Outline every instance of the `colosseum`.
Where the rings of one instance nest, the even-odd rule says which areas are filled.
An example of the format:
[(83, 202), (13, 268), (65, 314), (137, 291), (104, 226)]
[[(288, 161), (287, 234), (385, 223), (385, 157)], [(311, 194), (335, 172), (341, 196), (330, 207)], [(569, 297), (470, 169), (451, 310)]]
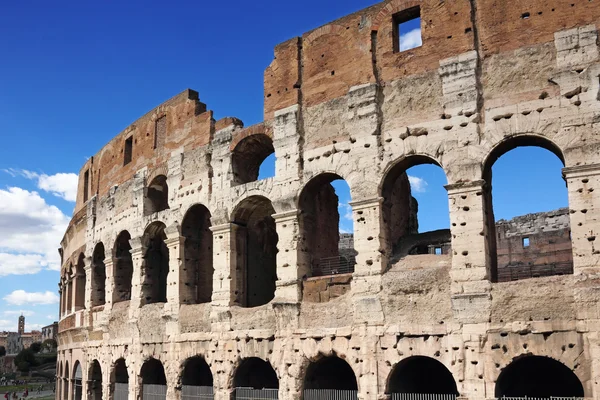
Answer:
[[(597, 25), (600, 21), (599, 0), (386, 0), (275, 46), (274, 59), (264, 73), (264, 122), (246, 128), (238, 118), (216, 119), (194, 90), (184, 91), (139, 118), (90, 158), (80, 171), (76, 208), (61, 244), (60, 310), (56, 399), (377, 400), (433, 400), (567, 397), (600, 399), (600, 251), (594, 242), (600, 231), (600, 65)], [(490, 170), (499, 157), (519, 146), (536, 146), (551, 151), (563, 164), (562, 174), (568, 193), (568, 208), (504, 221), (494, 221)], [(447, 179), (450, 230), (421, 233), (414, 224), (416, 211), (406, 170), (425, 163), (441, 167)], [(341, 178), (350, 186), (353, 235), (339, 234), (338, 200), (330, 183)], [(420, 20), (422, 46), (406, 50), (398, 43), (404, 22)], [(259, 165), (271, 154), (275, 154), (275, 176), (258, 180)]]

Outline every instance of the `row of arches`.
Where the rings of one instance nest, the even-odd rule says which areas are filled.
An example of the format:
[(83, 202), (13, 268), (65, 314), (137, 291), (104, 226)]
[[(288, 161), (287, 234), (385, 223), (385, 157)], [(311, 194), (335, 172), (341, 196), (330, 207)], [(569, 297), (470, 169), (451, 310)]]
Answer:
[[(356, 250), (342, 251), (340, 238), (342, 216), (347, 219), (353, 215), (340, 216), (338, 183), (345, 182), (341, 176), (331, 173), (323, 173), (310, 180), (298, 195), (299, 225), (300, 226), (298, 268), (306, 272), (306, 278), (354, 272)], [(273, 298), (277, 276), (276, 263), (279, 239), (274, 218), (275, 210), (270, 200), (262, 196), (253, 196), (243, 200), (232, 212), (231, 221), (234, 227), (236, 248), (235, 259), (237, 274), (235, 301), (240, 305), (252, 307), (268, 303)], [(427, 210), (420, 210), (420, 205), (415, 199), (415, 176), (410, 175), (413, 168), (428, 166), (441, 172), (445, 183), (444, 171), (436, 160), (422, 155), (416, 155), (399, 160), (386, 174), (380, 186), (380, 195), (383, 199), (382, 218), (388, 254), (399, 256), (414, 254), (448, 254), (452, 253), (450, 229), (432, 232), (421, 232), (418, 226), (432, 227), (427, 223)], [(196, 204), (187, 211), (181, 224), (181, 234), (184, 238), (183, 281), (186, 285), (180, 289), (180, 301), (185, 304), (204, 303), (211, 301), (213, 280), (213, 234), (211, 230), (211, 213), (204, 205)], [(105, 256), (113, 257), (112, 303), (130, 300), (133, 269), (129, 231), (122, 231), (108, 253), (103, 243), (97, 244), (92, 253), (91, 305), (96, 306), (106, 304), (106, 275)], [(503, 260), (504, 265), (498, 265), (500, 233), (497, 234), (491, 195), (492, 168), (501, 156), (519, 146), (534, 146), (545, 151), (550, 150), (563, 164), (563, 157), (558, 148), (543, 138), (516, 137), (497, 147), (484, 164), (484, 178), (487, 183), (483, 186), (489, 258), (488, 278), (492, 281), (503, 280), (498, 269), (514, 267), (531, 267), (521, 260)], [(147, 228), (143, 236), (143, 266), (142, 303), (165, 302), (169, 259), (169, 252), (165, 244), (166, 237), (164, 224), (157, 221)], [(64, 300), (63, 314), (84, 308), (86, 278), (83, 253), (74, 268), (69, 267), (61, 282)], [(539, 258), (552, 265), (557, 254), (550, 254)], [(569, 249), (565, 248), (560, 256), (568, 261), (570, 250), (570, 236), (563, 240), (569, 241)], [(524, 249), (507, 249), (505, 253), (519, 255)], [(448, 207), (447, 197), (434, 208)], [(560, 181), (560, 166), (555, 166), (555, 174)], [(532, 254), (538, 249), (533, 247), (525, 250)], [(161, 178), (157, 184), (166, 184), (166, 179)], [(264, 160), (265, 152), (259, 159)]]
[[(527, 355), (516, 359), (501, 372), (496, 382), (494, 396), (498, 398), (507, 397), (529, 397), (540, 398), (563, 397), (579, 398), (584, 397), (584, 388), (577, 376), (563, 364), (551, 358), (541, 356)], [(418, 398), (413, 395), (446, 395), (449, 399), (460, 395), (454, 377), (444, 364), (433, 358), (422, 356), (411, 356), (396, 364), (387, 378), (385, 393), (395, 399)], [(357, 399), (359, 383), (350, 363), (335, 355), (319, 358), (304, 368), (302, 388), (304, 399)], [(277, 399), (279, 386), (278, 375), (269, 362), (257, 357), (242, 359), (237, 367), (230, 382), (233, 398), (252, 398)], [(214, 382), (210, 367), (202, 357), (194, 356), (184, 361), (176, 388), (187, 399), (212, 398)], [(158, 359), (150, 358), (143, 363), (137, 381), (141, 399), (166, 399), (168, 382), (163, 365)], [(67, 361), (64, 369), (61, 361), (58, 369), (62, 384), (58, 388), (58, 399), (67, 399), (70, 390), (74, 400), (81, 400), (83, 395), (82, 386), (82, 370), (80, 362), (75, 362), (72, 372)], [(111, 399), (128, 399), (130, 381), (125, 359), (115, 361), (110, 375)], [(93, 400), (103, 399), (102, 370), (98, 360), (92, 360), (87, 377), (87, 392)], [(73, 378), (69, 380), (70, 372)]]

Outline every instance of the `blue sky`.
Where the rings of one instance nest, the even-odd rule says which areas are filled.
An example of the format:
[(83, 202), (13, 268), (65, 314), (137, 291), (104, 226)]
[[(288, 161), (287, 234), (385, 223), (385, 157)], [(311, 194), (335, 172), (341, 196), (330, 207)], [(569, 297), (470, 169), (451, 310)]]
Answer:
[[(263, 72), (272, 60), (274, 45), (335, 19), (374, 4), (372, 0), (319, 1), (304, 0), (300, 8), (296, 3), (271, 0), (214, 2), (180, 1), (168, 3), (152, 0), (62, 1), (31, 0), (26, 2), (4, 2), (0, 16), (0, 138), (0, 329), (16, 330), (17, 316), (22, 311), (27, 317), (27, 329), (39, 328), (57, 319), (58, 245), (74, 206), (75, 176), (86, 159), (139, 116), (186, 88), (195, 89), (217, 118), (236, 115), (249, 125), (262, 121), (263, 93)], [(494, 199), (502, 199), (503, 205), (495, 211), (501, 217), (567, 205), (560, 173), (560, 163), (552, 154), (524, 153), (513, 159), (498, 161), (505, 169), (495, 173), (494, 189), (501, 190), (503, 180), (512, 188)], [(441, 169), (430, 166), (419, 166), (408, 171), (414, 184), (413, 193), (421, 204), (419, 218), (422, 230), (448, 227), (445, 178)], [(348, 213), (349, 192), (336, 184), (340, 198), (341, 230), (352, 231)], [(418, 25), (405, 30), (413, 34), (406, 43), (419, 44), (414, 32)], [(558, 184), (547, 190), (552, 173)], [(515, 188), (525, 191), (527, 196), (514, 196)]]

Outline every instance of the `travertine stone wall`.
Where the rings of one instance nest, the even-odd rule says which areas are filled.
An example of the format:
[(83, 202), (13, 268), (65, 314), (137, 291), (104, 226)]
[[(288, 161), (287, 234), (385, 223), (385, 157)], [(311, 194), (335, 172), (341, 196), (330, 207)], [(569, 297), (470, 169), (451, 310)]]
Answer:
[[(494, 398), (497, 378), (516, 359), (527, 354), (554, 358), (579, 378), (586, 397), (599, 399), (600, 268), (596, 238), (600, 227), (600, 178), (598, 25), (600, 13), (597, 1), (523, 0), (517, 3), (493, 0), (387, 0), (276, 46), (274, 62), (265, 71), (265, 122), (248, 128), (235, 117), (215, 121), (195, 91), (187, 90), (154, 109), (115, 137), (82, 167), (75, 213), (62, 241), (61, 302), (58, 370), (62, 384), (56, 398), (73, 398), (72, 381), (77, 362), (83, 367), (83, 393), (87, 393), (94, 359), (100, 363), (104, 398), (111, 398), (116, 360), (124, 358), (129, 378), (129, 397), (136, 400), (141, 392), (141, 367), (150, 357), (163, 362), (170, 400), (182, 396), (178, 385), (186, 359), (199, 355), (206, 360), (214, 379), (216, 399), (230, 399), (236, 369), (245, 358), (257, 357), (269, 362), (279, 378), (279, 399), (300, 399), (309, 363), (334, 354), (348, 362), (357, 379), (359, 399), (386, 399), (389, 373), (402, 361), (414, 356), (430, 357), (442, 363), (452, 375), (460, 396), (471, 399)], [(490, 168), (499, 156), (519, 145), (537, 145), (552, 151), (564, 162), (569, 198), (573, 274), (497, 283), (496, 246), (490, 183)], [(311, 275), (311, 258), (301, 194), (317, 181), (344, 178), (351, 189), (356, 263), (349, 290), (322, 303), (303, 301), (303, 287)], [(396, 239), (412, 229), (406, 181), (392, 190), (407, 168), (422, 163), (435, 163), (445, 171), (450, 211), (452, 254), (393, 256)], [(267, 281), (272, 300), (249, 309), (241, 299), (248, 283), (244, 234), (253, 215), (272, 218), (270, 229), (259, 231), (276, 235), (275, 272)], [(188, 237), (181, 225), (192, 206), (200, 204), (209, 211), (212, 242), (212, 291), (209, 302), (190, 302), (187, 285), (191, 285), (186, 245)], [(158, 226), (169, 257), (165, 302), (144, 304), (150, 264), (143, 261)], [(398, 12), (420, 6), (423, 46), (404, 52), (393, 52), (393, 20)], [(105, 304), (93, 306), (92, 255), (99, 242), (105, 247)], [(260, 144), (272, 144), (276, 158), (275, 177), (249, 183), (256, 164), (267, 152)], [(166, 178), (168, 209), (148, 213), (148, 186), (158, 177)], [(121, 274), (128, 249), (133, 267), (130, 299), (125, 301), (129, 279)], [(241, 159), (254, 162), (246, 175), (233, 156), (240, 148), (246, 149)], [(131, 249), (114, 247), (120, 233), (127, 232)], [(124, 144), (133, 139), (132, 162), (125, 163)], [(75, 308), (75, 296), (84, 287), (84, 304)], [(402, 206), (390, 213), (390, 192)]]

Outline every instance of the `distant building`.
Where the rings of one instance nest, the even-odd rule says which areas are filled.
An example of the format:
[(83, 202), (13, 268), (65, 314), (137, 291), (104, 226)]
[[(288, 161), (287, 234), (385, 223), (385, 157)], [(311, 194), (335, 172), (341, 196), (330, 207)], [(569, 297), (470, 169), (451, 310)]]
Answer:
[(56, 337), (58, 329), (58, 322), (56, 321), (51, 324), (42, 328), (41, 335), (42, 335), (41, 340), (42, 343), (49, 339), (57, 340), (56, 339)]
[[(0, 345), (5, 347), (8, 355), (16, 354), (24, 348), (29, 348), (33, 342), (42, 342), (43, 333), (38, 330), (33, 330), (29, 332), (25, 332), (25, 317), (21, 315), (18, 321), (18, 328), (17, 332), (8, 332), (6, 331), (0, 332)], [(56, 332), (57, 328), (54, 328), (53, 331)], [(51, 328), (54, 325), (50, 325)]]

